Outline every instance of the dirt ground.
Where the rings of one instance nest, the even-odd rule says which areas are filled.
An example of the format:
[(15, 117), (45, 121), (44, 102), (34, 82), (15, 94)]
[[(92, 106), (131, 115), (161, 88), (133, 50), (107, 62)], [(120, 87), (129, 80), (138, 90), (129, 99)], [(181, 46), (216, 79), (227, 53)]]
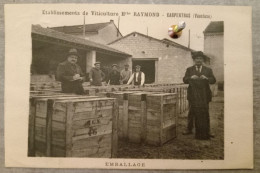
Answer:
[(218, 92), (218, 96), (214, 97), (212, 102), (210, 104), (210, 120), (211, 132), (216, 136), (208, 140), (198, 140), (194, 138), (194, 133), (191, 135), (182, 135), (182, 133), (185, 129), (187, 124), (187, 112), (181, 115), (178, 120), (177, 133), (177, 137), (174, 139), (166, 143), (162, 146), (158, 147), (139, 144), (130, 143), (122, 141), (119, 141), (118, 150), (118, 158), (132, 158), (155, 159), (201, 159), (205, 160), (209, 159), (211, 160), (224, 159), (224, 101), (223, 92)]

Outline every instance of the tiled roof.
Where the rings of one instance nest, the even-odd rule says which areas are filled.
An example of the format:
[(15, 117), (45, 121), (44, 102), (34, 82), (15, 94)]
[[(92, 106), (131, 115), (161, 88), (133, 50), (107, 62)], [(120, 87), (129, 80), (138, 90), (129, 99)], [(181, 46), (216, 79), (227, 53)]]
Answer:
[(59, 32), (52, 29), (46, 28), (44, 28), (39, 25), (32, 25), (32, 35), (36, 34), (37, 35), (41, 35), (47, 37), (54, 38), (56, 39), (65, 41), (82, 45), (86, 46), (90, 49), (102, 51), (107, 51), (111, 53), (118, 54), (125, 56), (132, 56), (126, 53), (110, 47), (106, 45), (100, 44), (92, 41), (77, 37), (72, 35)]
[(161, 40), (158, 39), (150, 36), (148, 36), (137, 32), (133, 32), (129, 34), (114, 41), (110, 43), (107, 44), (110, 45), (116, 42), (129, 36), (133, 34), (138, 34), (149, 39), (153, 39), (154, 40), (162, 43), (171, 45), (175, 47), (176, 47), (190, 51), (191, 51), (193, 50), (189, 48), (177, 43), (172, 41), (165, 38)]
[(206, 28), (204, 31), (204, 33), (223, 33), (224, 31), (224, 22), (222, 21), (212, 21)]

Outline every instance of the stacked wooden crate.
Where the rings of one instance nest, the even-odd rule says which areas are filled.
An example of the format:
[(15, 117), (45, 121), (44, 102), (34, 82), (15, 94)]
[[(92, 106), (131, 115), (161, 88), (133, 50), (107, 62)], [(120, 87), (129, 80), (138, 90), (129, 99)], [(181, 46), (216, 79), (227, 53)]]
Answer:
[(36, 148), (30, 152), (38, 156), (65, 157), (111, 157), (116, 157), (117, 141), (117, 129), (118, 109), (117, 100), (110, 98), (86, 97), (50, 98), (40, 99), (34, 99), (35, 105), (35, 109), (31, 110), (30, 117), (35, 117), (30, 119), (30, 131), (35, 131), (28, 136), (34, 139), (29, 141), (34, 145), (28, 145)]

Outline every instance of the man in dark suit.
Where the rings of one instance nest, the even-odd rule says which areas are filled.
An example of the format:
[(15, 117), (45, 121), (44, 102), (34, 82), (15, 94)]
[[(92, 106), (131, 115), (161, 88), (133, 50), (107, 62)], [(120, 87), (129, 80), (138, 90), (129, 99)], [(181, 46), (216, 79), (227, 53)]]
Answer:
[(61, 82), (62, 91), (63, 93), (67, 93), (84, 94), (85, 93), (83, 88), (82, 84), (84, 80), (84, 76), (80, 67), (77, 63), (78, 57), (79, 59), (79, 54), (78, 54), (76, 49), (72, 48), (74, 49), (70, 49), (68, 54), (67, 56), (67, 60), (59, 64), (57, 68), (57, 75), (56, 73), (57, 80)]
[(189, 102), (190, 109), (188, 115), (188, 123), (187, 130), (183, 134), (185, 135), (192, 134), (193, 123), (195, 119), (195, 127), (196, 131), (195, 136), (196, 139), (203, 139), (205, 140), (215, 136), (210, 134), (209, 108), (209, 102), (211, 101), (212, 97), (210, 88), (210, 84), (216, 83), (216, 80), (213, 74), (212, 69), (203, 65), (203, 61), (205, 61), (206, 57), (201, 50), (197, 52), (192, 52), (192, 57), (196, 65), (187, 68), (183, 81), (185, 84), (189, 84), (187, 98)]

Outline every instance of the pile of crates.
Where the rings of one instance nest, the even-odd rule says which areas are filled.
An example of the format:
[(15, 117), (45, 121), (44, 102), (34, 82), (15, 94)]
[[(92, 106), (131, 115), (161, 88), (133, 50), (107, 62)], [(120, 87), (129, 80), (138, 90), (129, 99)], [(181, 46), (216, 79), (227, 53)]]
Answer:
[(124, 92), (98, 93), (102, 96), (106, 96), (112, 98), (117, 98), (119, 105), (118, 132), (119, 139), (128, 140), (129, 142), (142, 143), (159, 146), (176, 137), (176, 127), (178, 114), (178, 110), (177, 93), (159, 93), (138, 91), (128, 92)]
[(138, 87), (126, 85), (114, 86), (102, 86), (98, 87), (88, 86), (84, 86), (87, 95), (82, 96), (78, 95), (61, 93), (60, 84), (53, 85), (31, 85), (30, 103), (28, 153), (29, 156), (66, 157), (80, 157), (115, 158), (117, 151), (118, 136), (120, 140), (126, 140), (130, 142), (141, 143), (158, 146), (162, 145), (168, 141), (176, 138), (177, 130), (177, 122), (179, 114), (183, 113), (188, 109), (187, 94), (187, 85), (181, 84), (159, 84), (147, 85), (144, 87)]

